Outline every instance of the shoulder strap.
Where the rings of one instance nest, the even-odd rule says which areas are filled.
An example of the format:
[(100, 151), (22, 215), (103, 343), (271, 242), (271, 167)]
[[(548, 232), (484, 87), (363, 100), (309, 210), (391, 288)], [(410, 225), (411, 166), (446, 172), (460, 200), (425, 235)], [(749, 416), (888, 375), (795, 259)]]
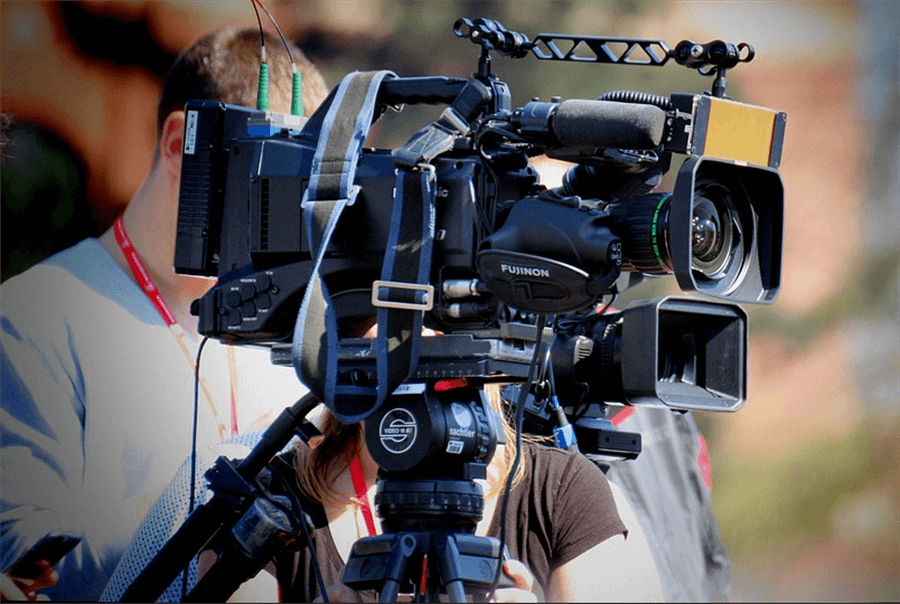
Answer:
[(354, 72), (345, 76), (334, 94), (329, 97), (330, 104), (323, 120), (310, 120), (306, 126), (320, 131), (303, 133), (318, 137), (317, 147), (312, 163), (310, 180), (301, 202), (308, 244), (314, 259), (314, 268), (299, 311), (292, 343), (292, 361), (299, 378), (329, 408), (335, 407), (338, 351), (337, 322), (331, 299), (323, 278), (322, 261), (334, 230), (345, 207), (353, 204), (360, 190), (354, 183), (356, 166), (374, 114), (376, 96), (381, 82), (390, 72), (373, 72)]
[(406, 380), (416, 365), (424, 311), (431, 308), (433, 293), (429, 280), (435, 216), (435, 174), (430, 164), (410, 166), (396, 160), (397, 175), (389, 238), (380, 280), (373, 284), (372, 305), (377, 308), (378, 333), (376, 341), (377, 386), (371, 388), (341, 381), (338, 363), (339, 347), (336, 316), (322, 271), (324, 255), (344, 208), (354, 202), (360, 187), (353, 184), (355, 172), (374, 113), (378, 90), (385, 77), (395, 77), (390, 71), (354, 72), (345, 77), (333, 95), (322, 120), (316, 115), (307, 122), (304, 134), (318, 138), (309, 185), (301, 201), (309, 246), (315, 259), (313, 272), (301, 305), (293, 337), (292, 361), (299, 378), (343, 423), (354, 423), (369, 416), (394, 389)]

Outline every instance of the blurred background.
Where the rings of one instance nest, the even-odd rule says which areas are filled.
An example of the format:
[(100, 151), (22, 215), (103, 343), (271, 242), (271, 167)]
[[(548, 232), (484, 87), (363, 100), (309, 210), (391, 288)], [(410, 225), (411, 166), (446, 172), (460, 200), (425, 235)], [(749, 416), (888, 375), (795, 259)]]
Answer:
[[(284, 31), (323, 69), (330, 86), (351, 70), (389, 69), (403, 76), (426, 75), (467, 76), (475, 69), (478, 48), (451, 35), (457, 17), (489, 17), (532, 37), (541, 32), (663, 39), (673, 47), (679, 40), (750, 42), (757, 58), (728, 72), (728, 94), (738, 100), (788, 112), (782, 172), (786, 191), (785, 252), (781, 294), (773, 306), (746, 307), (750, 315), (749, 402), (736, 414), (697, 416), (711, 448), (714, 504), (732, 560), (735, 601), (900, 601), (900, 233), (898, 65), (900, 3), (888, 1), (651, 2), (646, 0), (591, 0), (529, 1), (269, 0), (266, 4)], [(257, 25), (251, 2), (130, 1), (2, 2), (2, 112), (12, 120), (2, 171), (2, 280), (55, 252), (106, 229), (129, 200), (150, 166), (156, 100), (165, 72), (181, 48), (208, 30), (227, 24)], [(663, 68), (572, 64), (496, 57), (495, 72), (510, 85), (516, 106), (539, 97), (592, 98), (611, 89), (632, 89), (661, 94), (708, 91), (712, 80), (672, 63)], [(433, 108), (415, 109), (376, 131), (379, 146), (395, 146), (437, 116)], [(669, 283), (636, 293), (643, 297), (677, 290)], [(548, 182), (560, 175), (547, 167)]]

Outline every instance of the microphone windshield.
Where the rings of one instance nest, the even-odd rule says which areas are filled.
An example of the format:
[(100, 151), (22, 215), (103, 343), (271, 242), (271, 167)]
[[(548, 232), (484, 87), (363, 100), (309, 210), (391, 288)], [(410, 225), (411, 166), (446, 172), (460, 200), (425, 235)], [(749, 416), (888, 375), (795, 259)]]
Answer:
[(666, 120), (666, 112), (654, 105), (594, 100), (568, 100), (560, 103), (552, 118), (551, 127), (553, 133), (563, 145), (574, 147), (588, 147), (651, 150), (657, 148), (662, 142)]

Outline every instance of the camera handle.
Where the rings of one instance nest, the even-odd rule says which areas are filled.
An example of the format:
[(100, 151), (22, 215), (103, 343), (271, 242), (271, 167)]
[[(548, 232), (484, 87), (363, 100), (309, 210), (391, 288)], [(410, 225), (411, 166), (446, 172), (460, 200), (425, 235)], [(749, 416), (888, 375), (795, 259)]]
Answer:
[(390, 227), (380, 279), (373, 283), (371, 304), (376, 310), (378, 332), (375, 338), (377, 380), (374, 385), (353, 383), (341, 362), (336, 315), (321, 267), (343, 209), (353, 204), (360, 189), (353, 179), (382, 84), (395, 77), (391, 72), (355, 72), (344, 78), (329, 103), (307, 121), (303, 133), (318, 140), (310, 180), (302, 200), (304, 220), (315, 262), (297, 317), (291, 348), (292, 362), (299, 379), (317, 395), (342, 423), (349, 424), (364, 420), (382, 404), (386, 397), (411, 376), (419, 359), (424, 313), (434, 306), (434, 287), (430, 283), (436, 212), (436, 175), (432, 160), (455, 147), (456, 140), (468, 134), (470, 121), (486, 109), (505, 108), (510, 99), (498, 82), (470, 79), (438, 120), (416, 133), (404, 146), (391, 152), (396, 175)]
[[(334, 231), (345, 208), (354, 203), (360, 187), (354, 183), (355, 172), (366, 136), (374, 115), (381, 81), (395, 76), (390, 72), (353, 72), (345, 77), (332, 97), (306, 124), (303, 134), (318, 139), (311, 178), (301, 201), (309, 247), (314, 256), (315, 264), (298, 313), (292, 343), (292, 361), (299, 378), (344, 423), (355, 423), (366, 418), (392, 390), (404, 381), (415, 367), (424, 311), (430, 309), (433, 302), (433, 288), (428, 284), (435, 214), (435, 175), (433, 169), (407, 169), (399, 165), (389, 239), (380, 281), (373, 288), (373, 304), (378, 310), (379, 329), (376, 338), (378, 353), (378, 385), (368, 387), (339, 381), (337, 317), (321, 268)], [(324, 119), (316, 119), (324, 112)]]
[(718, 40), (702, 44), (687, 40), (680, 41), (674, 50), (663, 40), (545, 33), (538, 33), (532, 42), (526, 34), (506, 29), (499, 21), (483, 18), (472, 20), (461, 18), (454, 23), (453, 34), (460, 38), (466, 38), (482, 47), (478, 73), (485, 76), (490, 70), (489, 51), (493, 50), (513, 59), (526, 57), (530, 50), (537, 59), (543, 60), (633, 65), (664, 66), (670, 58), (684, 66), (696, 69), (703, 76), (716, 76), (709, 95), (720, 98), (725, 98), (726, 71), (739, 63), (751, 61), (756, 56), (753, 46), (743, 41), (737, 45)]
[[(221, 457), (206, 474), (213, 492), (212, 498), (195, 509), (122, 595), (121, 601), (154, 602), (200, 551), (225, 530), (232, 531), (237, 530), (238, 536), (252, 533), (242, 530), (252, 525), (263, 526), (267, 537), (301, 523), (290, 515), (304, 517), (299, 509), (288, 515), (283, 500), (277, 504), (266, 499), (267, 494), (257, 486), (258, 477), (295, 435), (306, 441), (318, 434), (318, 430), (305, 420), (306, 415), (320, 403), (314, 396), (308, 394), (282, 412), (263, 434), (259, 442), (244, 459), (237, 462)], [(253, 576), (259, 569), (241, 568), (234, 556), (227, 555), (212, 576), (223, 576), (221, 569), (227, 567), (233, 578), (242, 577), (237, 582), (231, 581), (216, 588), (220, 592), (215, 597), (192, 590), (189, 597), (198, 601), (226, 600), (243, 581)], [(260, 544), (263, 556), (268, 555), (264, 562), (271, 558), (272, 540)]]

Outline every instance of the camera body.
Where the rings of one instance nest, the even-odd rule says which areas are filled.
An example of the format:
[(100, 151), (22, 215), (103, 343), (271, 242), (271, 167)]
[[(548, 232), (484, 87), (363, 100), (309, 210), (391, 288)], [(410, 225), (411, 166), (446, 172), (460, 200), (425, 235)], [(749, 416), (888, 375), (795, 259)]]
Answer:
[[(257, 110), (208, 101), (190, 102), (185, 110), (201, 124), (198, 137), (208, 124), (219, 129), (197, 144), (210, 148), (211, 158), (184, 155), (175, 264), (177, 272), (218, 278), (218, 285), (199, 301), (200, 332), (226, 341), (269, 344), (290, 341), (302, 295), (311, 276), (314, 260), (308, 241), (300, 202), (309, 182), (317, 141), (282, 133), (266, 137), (247, 137), (244, 123), (261, 115)], [(374, 312), (370, 303), (372, 283), (380, 277), (389, 233), (395, 180), (390, 150), (364, 151), (357, 168), (358, 198), (344, 213), (326, 253), (324, 268), (340, 316), (362, 318)], [(434, 258), (435, 282), (456, 279), (469, 281), (478, 277), (475, 267), (477, 190), (484, 185), (481, 163), (474, 157), (436, 159), (439, 198)], [(453, 331), (452, 322), (468, 327), (488, 324), (496, 312), (496, 307), (469, 314), (465, 323), (453, 318), (448, 304), (436, 304), (432, 317), (444, 330)], [(510, 194), (521, 195), (535, 186), (537, 174), (530, 170), (520, 179), (503, 181)], [(194, 168), (205, 175), (195, 176)], [(205, 214), (200, 222), (193, 218)]]
[[(441, 333), (413, 360), (408, 379), (461, 376), (491, 381), (523, 381), (532, 358), (535, 315), (574, 316), (595, 306), (604, 296), (617, 293), (623, 271), (639, 276), (674, 274), (681, 289), (717, 298), (734, 324), (727, 346), (739, 360), (727, 368), (727, 403), (682, 391), (686, 398), (660, 396), (662, 376), (639, 353), (631, 337), (604, 344), (630, 351), (609, 385), (593, 384), (592, 393), (628, 404), (660, 404), (682, 409), (735, 410), (745, 401), (746, 316), (734, 303), (772, 303), (780, 287), (784, 194), (779, 171), (786, 115), (710, 94), (674, 94), (668, 97), (616, 92), (593, 99), (533, 101), (514, 109), (507, 85), (491, 74), (488, 50), (519, 56), (490, 36), (472, 36), (476, 23), (455, 32), (483, 45), (478, 72), (468, 79), (441, 77), (385, 77), (377, 88), (373, 122), (389, 108), (424, 103), (447, 107), (401, 149), (361, 149), (352, 158), (354, 196), (318, 255), (303, 204), (311, 180), (320, 177), (318, 126), (334, 116), (335, 91), (310, 120), (210, 101), (188, 102), (175, 257), (176, 272), (217, 278), (217, 284), (193, 306), (202, 334), (232, 343), (271, 346), (274, 362), (285, 363), (310, 280), (320, 279), (336, 319), (335, 354), (341, 374), (370, 384), (378, 380), (375, 345), (359, 344), (355, 330), (392, 304), (420, 314), (424, 325)], [(435, 187), (432, 247), (425, 283), (410, 285), (409, 302), (389, 302), (382, 293), (399, 285), (381, 280), (385, 259), (396, 251), (390, 242), (399, 170), (425, 167), (432, 172)], [(541, 155), (573, 162), (561, 188), (546, 190), (529, 159)], [(644, 303), (647, 312), (629, 312), (629, 334), (656, 330), (666, 304)], [(653, 192), (674, 154), (686, 155), (672, 192)], [(557, 371), (589, 377), (597, 357), (562, 357)], [(542, 59), (573, 60), (556, 52), (546, 33), (533, 43), (514, 42)], [(681, 308), (716, 332), (713, 303), (684, 302)], [(665, 55), (694, 68), (702, 62), (681, 46)], [(620, 390), (635, 374), (646, 374), (639, 388)], [(364, 419), (374, 407), (356, 413), (338, 412), (340, 419)], [(559, 331), (555, 337), (566, 341), (577, 336)], [(688, 390), (706, 387), (682, 379)], [(456, 351), (451, 359), (441, 349)]]
[[(559, 314), (584, 309), (608, 292), (623, 268), (651, 274), (674, 273), (682, 289), (740, 302), (772, 302), (779, 290), (783, 223), (783, 189), (777, 168), (694, 154), (682, 164), (673, 193), (611, 200), (545, 195), (538, 173), (527, 163), (529, 149), (499, 167), (470, 149), (435, 160), (439, 199), (432, 276), (438, 298), (429, 316), (443, 330), (469, 329), (495, 320), (498, 300), (523, 311)], [(253, 343), (286, 342), (293, 329), (299, 299), (310, 277), (313, 259), (307, 241), (300, 201), (309, 182), (317, 141), (304, 139), (302, 130), (284, 129), (268, 136), (249, 135), (247, 123), (266, 119), (266, 112), (207, 100), (187, 104), (190, 151), (184, 154), (175, 262), (176, 272), (218, 278), (219, 284), (200, 301), (201, 333), (224, 340)], [(394, 167), (390, 150), (373, 149), (363, 152), (356, 173), (361, 196), (339, 223), (324, 262), (334, 295), (367, 290), (379, 275), (387, 245), (394, 184)], [(696, 267), (694, 223), (699, 202), (723, 203), (724, 229), (736, 225), (741, 240), (728, 240), (732, 258), (712, 278)], [(459, 298), (471, 302), (478, 293), (454, 294), (460, 283), (480, 279), (497, 299), (461, 312)], [(603, 167), (567, 189), (581, 192), (614, 168)], [(535, 241), (534, 233), (550, 228), (553, 235)]]

